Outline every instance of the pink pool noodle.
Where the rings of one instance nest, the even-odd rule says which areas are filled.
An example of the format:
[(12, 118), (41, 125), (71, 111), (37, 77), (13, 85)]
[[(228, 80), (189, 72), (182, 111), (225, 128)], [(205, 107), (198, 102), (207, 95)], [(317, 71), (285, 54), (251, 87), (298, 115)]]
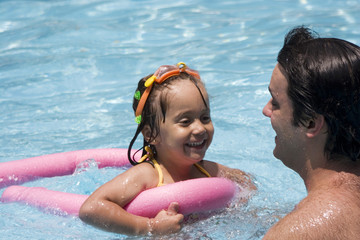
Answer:
[(201, 212), (220, 209), (225, 207), (235, 195), (237, 187), (232, 181), (222, 178), (212, 177), (214, 178), (202, 178), (187, 180), (151, 189), (142, 192), (125, 207), (127, 211), (136, 215), (143, 216), (154, 217), (161, 209), (167, 209), (171, 202), (179, 202), (179, 212), (185, 215), (196, 212)]
[(122, 149), (115, 148), (111, 149), (94, 149), (82, 150), (45, 155), (36, 157), (0, 163), (0, 188), (33, 180), (42, 177), (48, 177), (68, 175), (74, 173), (77, 165), (82, 162), (93, 159), (98, 163), (98, 167), (101, 168), (111, 166), (124, 166), (129, 164), (127, 157), (127, 149)]
[[(161, 209), (167, 209), (171, 202), (178, 202), (180, 206), (179, 211), (184, 214), (218, 209), (225, 207), (228, 202), (234, 197), (236, 190), (235, 184), (229, 180), (222, 178), (202, 178), (184, 181), (147, 190), (142, 192), (124, 208), (129, 212), (141, 216), (154, 217)], [(92, 159), (97, 163), (99, 168), (114, 166), (123, 166), (128, 165), (127, 153), (127, 149), (90, 149), (68, 152), (51, 154), (42, 156), (7, 162), (0, 163), (0, 187), (8, 186), (12, 184), (18, 184), (38, 178), (68, 175), (74, 172), (79, 163)], [(39, 187), (10, 186), (4, 191), (1, 198), (1, 202), (22, 202), (39, 207), (47, 209), (53, 209), (73, 215), (77, 215), (82, 204), (88, 196), (70, 193), (66, 193), (54, 191)]]
[[(124, 208), (129, 212), (138, 216), (151, 217), (155, 217), (157, 213), (163, 209), (167, 209), (171, 202), (178, 202), (180, 207), (179, 212), (185, 215), (196, 212), (201, 212), (220, 209), (225, 207), (229, 203), (236, 193), (236, 185), (228, 179), (220, 178), (199, 178), (175, 183), (143, 191)], [(1, 202), (21, 202), (38, 207), (46, 209), (51, 209), (73, 215), (78, 215), (81, 206), (88, 196), (84, 195), (54, 191), (38, 187), (10, 186), (4, 191), (1, 198)]]
[(83, 202), (87, 199), (87, 195), (76, 194), (72, 193), (68, 193), (50, 190), (42, 187), (33, 187), (15, 186), (11, 186), (5, 189), (1, 197), (1, 202), (5, 203), (12, 202), (20, 202), (28, 204), (34, 206), (46, 209), (50, 209), (66, 213), (72, 215), (78, 215), (79, 210)]

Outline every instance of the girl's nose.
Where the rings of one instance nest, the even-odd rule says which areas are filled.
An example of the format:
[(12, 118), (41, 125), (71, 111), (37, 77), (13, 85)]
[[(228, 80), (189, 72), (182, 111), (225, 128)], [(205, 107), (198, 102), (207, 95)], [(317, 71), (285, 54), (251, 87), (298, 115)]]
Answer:
[(206, 129), (203, 123), (199, 120), (196, 121), (192, 124), (194, 124), (193, 127), (193, 132), (194, 134), (201, 135), (205, 133), (206, 131)]
[(264, 107), (262, 111), (263, 115), (265, 115), (265, 116), (270, 118), (272, 113), (271, 102), (271, 98), (266, 105)]

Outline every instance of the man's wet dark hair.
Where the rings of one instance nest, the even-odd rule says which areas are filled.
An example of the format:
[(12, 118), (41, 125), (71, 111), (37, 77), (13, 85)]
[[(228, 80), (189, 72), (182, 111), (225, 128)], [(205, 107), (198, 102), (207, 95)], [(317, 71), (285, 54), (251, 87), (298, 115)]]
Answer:
[(293, 29), (287, 34), (284, 41), (284, 45), (280, 51), (277, 59), (281, 70), (285, 76), (288, 82), (288, 93), (293, 105), (293, 122), (295, 126), (304, 125), (316, 117), (316, 114), (323, 115), (328, 127), (328, 137), (325, 148), (325, 152), (330, 154), (330, 159), (332, 154), (339, 154), (347, 157), (354, 161), (358, 160), (360, 156), (360, 48), (356, 45), (341, 39), (333, 38), (320, 38), (318, 34), (308, 28), (302, 26)]

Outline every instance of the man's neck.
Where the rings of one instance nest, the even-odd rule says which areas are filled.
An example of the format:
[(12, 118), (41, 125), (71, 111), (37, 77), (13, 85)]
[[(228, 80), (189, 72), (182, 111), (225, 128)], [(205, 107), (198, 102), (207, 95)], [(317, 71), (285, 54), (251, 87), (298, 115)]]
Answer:
[(340, 184), (341, 180), (348, 181), (351, 179), (356, 181), (360, 181), (360, 162), (354, 162), (350, 160), (343, 157), (334, 157), (331, 159), (327, 160), (325, 164), (322, 166), (317, 167), (310, 170), (305, 178), (303, 178), (308, 192), (322, 188), (328, 187), (332, 185)]

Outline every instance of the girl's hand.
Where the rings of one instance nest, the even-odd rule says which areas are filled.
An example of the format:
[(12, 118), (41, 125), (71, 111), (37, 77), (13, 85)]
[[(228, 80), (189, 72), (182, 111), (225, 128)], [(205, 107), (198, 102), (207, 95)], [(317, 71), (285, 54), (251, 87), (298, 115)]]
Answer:
[(169, 206), (168, 210), (163, 210), (158, 213), (155, 218), (149, 220), (150, 233), (157, 235), (173, 233), (180, 231), (181, 227), (181, 224), (184, 218), (183, 214), (178, 213), (179, 207), (178, 203), (174, 202), (169, 205)]

